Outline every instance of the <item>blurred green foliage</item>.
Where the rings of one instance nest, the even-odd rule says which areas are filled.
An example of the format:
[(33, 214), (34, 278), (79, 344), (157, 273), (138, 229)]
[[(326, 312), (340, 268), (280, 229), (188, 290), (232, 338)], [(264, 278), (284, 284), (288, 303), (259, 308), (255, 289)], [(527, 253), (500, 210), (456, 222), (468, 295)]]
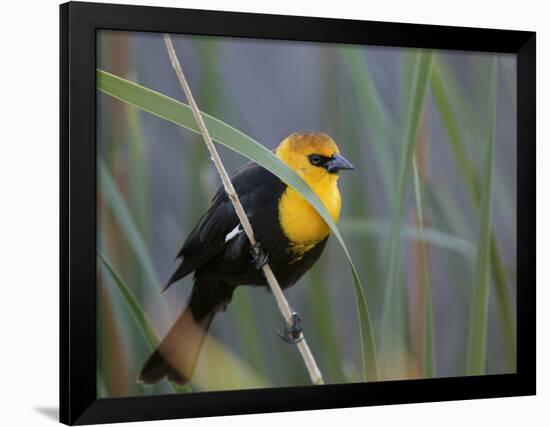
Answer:
[[(175, 47), (202, 110), (272, 148), (289, 132), (309, 129), (330, 133), (357, 169), (340, 180), (344, 209), (339, 226), (357, 266), (378, 345), (370, 356), (378, 358), (381, 380), (508, 372), (515, 371), (515, 198), (515, 116), (515, 61), (505, 55), (440, 52), (406, 49), (174, 36)], [(174, 388), (165, 381), (151, 388), (135, 384), (135, 378), (157, 337), (163, 335), (184, 305), (192, 283), (189, 277), (162, 296), (159, 290), (174, 268), (172, 261), (188, 232), (206, 209), (219, 181), (199, 136), (102, 93), (98, 97), (98, 268), (98, 393), (102, 396), (132, 395), (309, 384), (309, 378), (296, 349), (278, 339), (274, 330), (283, 324), (272, 296), (261, 289), (239, 288), (227, 312), (217, 316), (192, 383), (187, 389)], [(304, 318), (306, 336), (327, 383), (363, 381), (363, 370), (372, 368), (362, 349), (356, 309), (353, 283), (344, 254), (331, 240), (322, 258), (300, 283), (286, 293), (291, 304)], [(98, 68), (181, 100), (160, 35), (103, 31), (99, 33)], [(232, 172), (246, 159), (222, 151), (225, 167)]]

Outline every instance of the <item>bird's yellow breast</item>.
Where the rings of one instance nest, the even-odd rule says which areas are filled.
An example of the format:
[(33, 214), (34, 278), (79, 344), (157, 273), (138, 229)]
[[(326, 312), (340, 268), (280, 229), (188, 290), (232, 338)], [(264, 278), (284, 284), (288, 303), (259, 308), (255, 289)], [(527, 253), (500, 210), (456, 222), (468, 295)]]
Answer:
[[(279, 220), (283, 231), (287, 238), (292, 242), (293, 248), (298, 252), (303, 252), (309, 250), (316, 244), (325, 238), (329, 234), (330, 230), (326, 223), (312, 206), (298, 193), (290, 187), (287, 187), (280, 198), (279, 205)], [(312, 190), (316, 193), (336, 223), (339, 219), (341, 207), (341, 197), (337, 185), (337, 179), (332, 179), (328, 180), (322, 180), (314, 184), (310, 184)]]

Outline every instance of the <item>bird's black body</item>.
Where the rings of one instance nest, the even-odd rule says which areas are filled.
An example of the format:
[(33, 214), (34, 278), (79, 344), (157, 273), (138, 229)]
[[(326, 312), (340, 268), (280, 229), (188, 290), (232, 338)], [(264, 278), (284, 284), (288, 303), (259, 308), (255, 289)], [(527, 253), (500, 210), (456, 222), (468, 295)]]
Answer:
[[(206, 332), (215, 313), (224, 309), (231, 299), (235, 288), (240, 285), (267, 286), (262, 270), (257, 268), (251, 260), (249, 240), (243, 231), (233, 206), (223, 188), (220, 188), (213, 199), (211, 207), (202, 217), (185, 242), (178, 255), (181, 263), (169, 281), (167, 287), (194, 271), (194, 284), (188, 307), (163, 341), (170, 340), (176, 329), (189, 328), (189, 322), (194, 321)], [(279, 201), (287, 186), (277, 177), (258, 165), (250, 163), (238, 171), (231, 180), (247, 215), (263, 252), (267, 254), (269, 264), (283, 289), (295, 284), (320, 256), (325, 246), (328, 236), (308, 250), (298, 256), (292, 249), (292, 244), (285, 235), (279, 222)], [(179, 374), (166, 360), (161, 353), (162, 344), (145, 364), (140, 375), (140, 380), (145, 383), (154, 383), (166, 375), (170, 379), (179, 383), (185, 383), (188, 379)], [(196, 353), (191, 359), (189, 371), (192, 373), (200, 345)], [(189, 309), (193, 318), (189, 317)], [(203, 340), (205, 336), (196, 339)]]
[[(241, 227), (233, 206), (223, 188), (220, 188), (213, 199), (211, 208), (205, 213), (187, 239), (178, 255), (182, 262), (170, 280), (167, 286), (194, 271), (197, 282), (204, 278), (208, 281), (215, 280), (224, 283), (229, 289), (241, 285), (267, 286), (263, 272), (257, 269), (250, 260), (250, 242)], [(300, 259), (291, 251), (291, 243), (285, 235), (279, 223), (278, 204), (281, 196), (287, 187), (279, 178), (254, 163), (250, 163), (237, 172), (231, 179), (236, 191), (253, 228), (256, 238), (264, 252), (269, 255), (269, 263), (283, 289), (295, 283), (313, 264), (321, 254), (326, 239), (309, 251)], [(226, 238), (238, 225), (241, 232), (226, 242)]]

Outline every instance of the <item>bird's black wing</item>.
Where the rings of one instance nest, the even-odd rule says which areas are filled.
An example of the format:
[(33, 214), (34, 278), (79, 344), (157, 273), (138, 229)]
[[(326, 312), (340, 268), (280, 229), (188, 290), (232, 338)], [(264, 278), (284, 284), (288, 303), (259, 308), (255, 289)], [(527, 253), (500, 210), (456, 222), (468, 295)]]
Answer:
[[(165, 290), (172, 284), (199, 268), (211, 260), (224, 249), (227, 243), (226, 238), (240, 223), (232, 205), (222, 185), (214, 196), (211, 206), (198, 222), (187, 238), (177, 256), (182, 259), (181, 263), (166, 285)], [(248, 217), (254, 225), (254, 218), (260, 216), (265, 218), (264, 211), (271, 211), (276, 212), (276, 203), (284, 185), (275, 175), (254, 163), (248, 163), (232, 176), (231, 180)]]

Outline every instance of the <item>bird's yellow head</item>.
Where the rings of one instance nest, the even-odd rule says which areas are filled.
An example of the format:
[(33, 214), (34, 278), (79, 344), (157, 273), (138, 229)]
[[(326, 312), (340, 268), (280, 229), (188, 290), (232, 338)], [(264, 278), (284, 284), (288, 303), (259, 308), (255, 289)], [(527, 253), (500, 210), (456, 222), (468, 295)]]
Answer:
[(292, 133), (280, 143), (276, 151), (276, 155), (291, 168), (297, 172), (308, 184), (313, 185), (323, 182), (330, 182), (335, 183), (338, 179), (338, 171), (344, 169), (353, 169), (352, 165), (340, 155), (338, 146), (331, 137), (323, 133)]
[[(293, 133), (283, 140), (276, 150), (276, 155), (292, 169), (298, 173), (317, 195), (335, 222), (339, 220), (341, 205), (341, 198), (337, 183), (339, 170), (346, 169), (353, 169), (352, 165), (339, 154), (338, 146), (328, 135), (320, 133)], [(292, 243), (294, 252), (300, 257), (328, 235), (330, 230), (328, 226), (314, 208), (297, 192), (289, 186), (281, 197), (279, 204), (279, 220), (285, 234)]]

